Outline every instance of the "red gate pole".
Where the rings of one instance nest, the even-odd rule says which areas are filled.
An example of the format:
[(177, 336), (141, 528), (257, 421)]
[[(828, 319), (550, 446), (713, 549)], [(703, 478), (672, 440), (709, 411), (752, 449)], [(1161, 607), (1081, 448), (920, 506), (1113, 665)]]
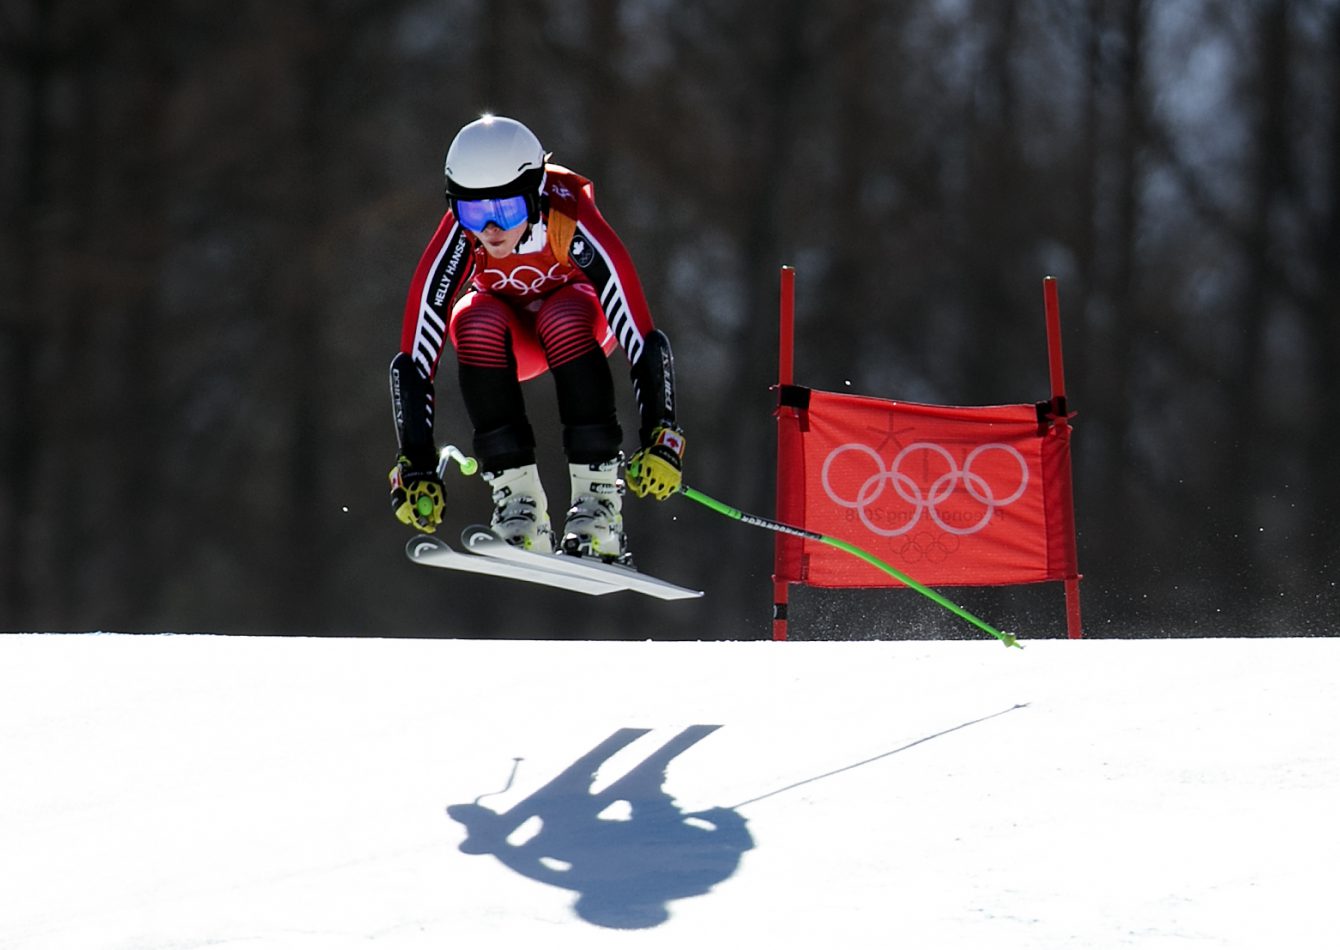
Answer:
[[(780, 274), (780, 313), (778, 386), (791, 386), (794, 381), (794, 291), (795, 269), (790, 266), (782, 266)], [(789, 583), (777, 573), (782, 561), (784, 536), (778, 534), (774, 542), (774, 555), (772, 640), (777, 641), (786, 640), (788, 627)], [(784, 488), (783, 467), (783, 428), (790, 423), (786, 415), (796, 411), (779, 405), (777, 412), (777, 465), (776, 502), (777, 514), (780, 520)]]
[[(1053, 424), (1069, 431), (1065, 389), (1058, 293), (1056, 278), (1047, 275), (1043, 281), (1047, 336), (1048, 340), (1050, 381), (1051, 385)], [(1074, 576), (1066, 577), (1064, 583), (1065, 590), (1068, 639), (1081, 639), (1082, 627), (1079, 588), (1080, 576), (1076, 567)], [(1070, 461), (1066, 459), (1066, 479), (1068, 496), (1065, 500), (1070, 517), (1070, 544), (1074, 544), (1074, 514), (1073, 489), (1070, 484)]]

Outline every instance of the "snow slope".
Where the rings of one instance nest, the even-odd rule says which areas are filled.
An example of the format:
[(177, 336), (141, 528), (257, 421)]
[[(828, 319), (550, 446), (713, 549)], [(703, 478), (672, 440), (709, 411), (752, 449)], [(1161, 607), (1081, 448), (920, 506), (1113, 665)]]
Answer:
[(0, 637), (0, 947), (26, 950), (198, 948), (693, 947), (747, 945), (942, 948), (1319, 948), (1340, 946), (1332, 900), (1339, 883), (1340, 639), (1030, 642), (1022, 652), (986, 642), (631, 643), (337, 640), (98, 635)]

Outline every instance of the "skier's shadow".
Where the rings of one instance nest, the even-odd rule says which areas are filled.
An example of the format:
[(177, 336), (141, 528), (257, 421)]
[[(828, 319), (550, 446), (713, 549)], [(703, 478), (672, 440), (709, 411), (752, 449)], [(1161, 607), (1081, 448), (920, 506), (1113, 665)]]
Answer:
[(504, 813), (494, 812), (476, 802), (449, 806), (446, 812), (468, 830), (460, 850), (468, 854), (490, 854), (521, 875), (577, 892), (575, 911), (582, 919), (607, 928), (634, 929), (654, 927), (669, 919), (669, 901), (704, 894), (734, 873), (744, 852), (754, 846), (744, 818), (734, 809), (716, 808), (686, 814), (680, 811), (663, 787), (669, 762), (720, 727), (712, 725), (689, 726), (600, 793), (590, 791), (598, 768), (607, 760), (650, 730), (627, 728), (618, 730), (540, 789)]

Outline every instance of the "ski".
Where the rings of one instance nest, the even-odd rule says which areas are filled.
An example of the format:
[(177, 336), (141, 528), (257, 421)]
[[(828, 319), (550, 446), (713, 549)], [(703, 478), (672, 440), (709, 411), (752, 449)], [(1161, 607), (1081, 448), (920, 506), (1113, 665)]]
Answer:
[(409, 541), (405, 551), (410, 560), (428, 566), (520, 580), (591, 595), (602, 595), (625, 589), (620, 585), (593, 579), (587, 579), (503, 559), (464, 553), (456, 550), (442, 540), (426, 535), (419, 535)]
[(486, 526), (478, 525), (466, 528), (462, 535), (462, 543), (467, 550), (486, 559), (545, 572), (560, 574), (571, 579), (610, 585), (617, 589), (624, 589), (666, 600), (688, 599), (703, 596), (702, 591), (686, 588), (640, 572), (633, 568), (615, 563), (607, 563), (598, 559), (564, 554), (543, 554), (532, 552), (507, 544)]

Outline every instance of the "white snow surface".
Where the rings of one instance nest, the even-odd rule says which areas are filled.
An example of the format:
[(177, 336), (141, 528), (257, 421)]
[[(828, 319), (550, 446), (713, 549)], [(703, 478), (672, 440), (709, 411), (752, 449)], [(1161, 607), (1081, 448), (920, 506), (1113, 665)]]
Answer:
[(513, 947), (569, 948), (759, 946), (957, 948), (1332, 948), (1340, 945), (1333, 902), (1340, 880), (1340, 638), (1028, 642), (1021, 652), (990, 642), (637, 643), (83, 635), (0, 636), (0, 948), (120, 950)]

